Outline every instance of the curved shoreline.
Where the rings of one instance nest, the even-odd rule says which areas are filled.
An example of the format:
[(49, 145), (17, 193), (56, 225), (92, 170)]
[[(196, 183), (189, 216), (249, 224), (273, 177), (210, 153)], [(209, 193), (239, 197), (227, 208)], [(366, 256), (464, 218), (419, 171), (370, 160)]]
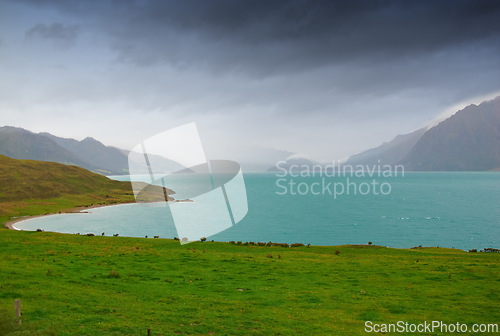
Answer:
[[(86, 210), (99, 208), (113, 206), (132, 204), (137, 204), (137, 201), (132, 201), (128, 202), (124, 202), (111, 204), (100, 205), (84, 206), (65, 209), (55, 213), (42, 214), (36, 215), (31, 215), (19, 217), (8, 221), (4, 223), (4, 227), (11, 230), (22, 231), (22, 229), (18, 229), (13, 225), (19, 222), (40, 217), (47, 216), (64, 214), (75, 213), (84, 213), (89, 212), (84, 210)], [(173, 203), (194, 202), (188, 198), (184, 200), (176, 200), (170, 201)]]
[(7, 229), (19, 231), (24, 231), (15, 227), (14, 224), (30, 219), (47, 216), (64, 214), (77, 213), (84, 213), (89, 212), (83, 210), (112, 206), (128, 204), (133, 204), (137, 202), (132, 201), (131, 202), (127, 202), (111, 204), (100, 205), (86, 206), (64, 209), (56, 213), (52, 213), (35, 215), (30, 215), (26, 216), (18, 217), (12, 220), (10, 220), (4, 223), (4, 227)]

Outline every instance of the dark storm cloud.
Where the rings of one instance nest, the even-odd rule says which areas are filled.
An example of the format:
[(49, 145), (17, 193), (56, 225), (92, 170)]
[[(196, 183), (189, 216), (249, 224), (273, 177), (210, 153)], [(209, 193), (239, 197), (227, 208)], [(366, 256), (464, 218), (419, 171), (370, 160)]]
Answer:
[(79, 31), (79, 27), (75, 25), (71, 25), (67, 26), (56, 22), (49, 25), (44, 24), (40, 23), (30, 28), (25, 34), (26, 38), (31, 39), (35, 39), (39, 38), (53, 41), (57, 43), (58, 45), (66, 47), (74, 44), (78, 36)]
[(114, 38), (114, 47), (120, 51), (120, 59), (144, 65), (166, 62), (179, 66), (202, 66), (219, 70), (235, 70), (263, 74), (301, 71), (346, 63), (359, 62), (366, 64), (397, 60), (401, 58), (412, 58), (438, 51), (466, 45), (477, 47), (477, 43), (493, 43), (498, 52), (500, 25), (500, 1), (434, 1), (430, 2), (376, 1), (286, 1), (184, 1), (180, 2), (153, 2), (145, 6), (132, 5), (121, 6), (112, 20), (107, 22), (107, 28)]
[(253, 73), (260, 75), (301, 71), (346, 63), (359, 62), (367, 65), (406, 58), (420, 57), (425, 54), (458, 48), (476, 48), (483, 43), (496, 52), (500, 50), (500, 1), (488, 1), (321, 1), (307, 0), (283, 1), (188, 0), (184, 1), (138, 1), (84, 2), (44, 1), (65, 11), (78, 12), (97, 18), (101, 28), (111, 36), (113, 48), (119, 53), (119, 60), (144, 65), (149, 65), (167, 62), (179, 67), (193, 66), (222, 71), (230, 70)]

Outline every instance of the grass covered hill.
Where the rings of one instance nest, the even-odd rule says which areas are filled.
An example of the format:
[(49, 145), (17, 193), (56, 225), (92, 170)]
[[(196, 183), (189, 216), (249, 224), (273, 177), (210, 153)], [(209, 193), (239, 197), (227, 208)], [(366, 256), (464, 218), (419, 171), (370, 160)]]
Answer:
[[(13, 159), (0, 154), (0, 224), (5, 222), (15, 217), (28, 216), (60, 212), (75, 208), (133, 202), (135, 201), (131, 183), (112, 180), (102, 175), (94, 173), (80, 167), (51, 162)], [(149, 185), (141, 195), (147, 201), (164, 201), (164, 188)], [(166, 194), (170, 195), (174, 193), (171, 189), (165, 189)], [(170, 201), (174, 199), (168, 195)]]
[(19, 160), (0, 155), (0, 202), (30, 199), (41, 199), (61, 196), (64, 195), (78, 195), (103, 191), (111, 191), (117, 193), (131, 194), (132, 191), (130, 183), (111, 180), (102, 175), (94, 173), (82, 168), (53, 162), (26, 160)]

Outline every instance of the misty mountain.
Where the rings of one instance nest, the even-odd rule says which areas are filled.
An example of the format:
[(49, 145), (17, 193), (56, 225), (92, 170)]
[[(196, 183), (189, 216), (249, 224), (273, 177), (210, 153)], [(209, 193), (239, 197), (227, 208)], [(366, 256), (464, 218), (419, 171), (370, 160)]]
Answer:
[[(88, 137), (80, 141), (74, 139), (58, 137), (48, 133), (35, 133), (21, 128), (6, 126), (0, 128), (0, 154), (13, 158), (56, 162), (71, 165), (76, 165), (89, 170), (106, 175), (113, 175), (128, 174), (129, 164), (128, 151), (105, 145), (95, 139)], [(185, 167), (171, 160), (155, 155), (150, 155), (149, 158), (156, 171), (177, 171)], [(130, 157), (132, 166), (136, 172), (147, 174), (148, 170), (146, 165), (142, 163), (144, 161), (142, 154), (133, 153)]]
[[(148, 154), (148, 159), (153, 170), (157, 173), (170, 173), (182, 170), (186, 168), (182, 165), (172, 160), (170, 160), (161, 156), (152, 154)], [(145, 163), (144, 156), (142, 153), (139, 153), (125, 150), (121, 150), (122, 154), (127, 156), (130, 160), (130, 169), (136, 174), (149, 174), (149, 169)]]
[(94, 171), (97, 167), (85, 162), (66, 149), (61, 147), (51, 139), (45, 136), (31, 132), (21, 128), (6, 126), (0, 128), (0, 154), (17, 159), (25, 159), (41, 161), (51, 161), (65, 164), (76, 165)]
[(379, 164), (393, 164), (401, 161), (410, 151), (420, 139), (427, 129), (421, 128), (411, 133), (403, 135), (399, 135), (389, 142), (386, 142), (375, 148), (370, 149), (358, 154), (351, 156), (343, 165), (366, 165), (371, 166)]
[(345, 164), (356, 165), (376, 165), (380, 159), (380, 164), (403, 164), (406, 171), (483, 171), (500, 169), (500, 96), (493, 100), (484, 102), (479, 105), (471, 105), (457, 112), (452, 116), (433, 127), (428, 129), (423, 128), (406, 135), (399, 135), (389, 142), (385, 143), (380, 146), (350, 157)]
[(303, 157), (296, 156), (292, 156), (285, 160), (282, 160), (278, 162), (273, 166), (267, 169), (270, 172), (282, 172), (284, 168), (289, 173), (291, 169), (293, 172), (297, 172), (301, 171), (306, 170), (312, 171), (314, 167), (324, 166), (317, 162)]
[(88, 137), (80, 141), (74, 139), (57, 137), (49, 133), (39, 133), (39, 134), (52, 140), (57, 144), (65, 149), (76, 157), (82, 162), (86, 162), (91, 166), (96, 167), (97, 172), (112, 174), (124, 174), (128, 173), (128, 160), (127, 156), (123, 154), (121, 150), (110, 146), (106, 146), (93, 138)]
[(295, 153), (284, 150), (254, 146), (243, 145), (238, 147), (238, 151), (234, 151), (230, 158), (235, 161), (240, 163), (243, 171), (248, 172), (264, 172), (270, 167), (275, 165), (275, 163), (281, 160), (285, 160)]
[(493, 100), (484, 102), (479, 105), (471, 105), (458, 112), (429, 130), (425, 133), (400, 163), (404, 165), (406, 170), (435, 171), (486, 171), (500, 168), (500, 96)]

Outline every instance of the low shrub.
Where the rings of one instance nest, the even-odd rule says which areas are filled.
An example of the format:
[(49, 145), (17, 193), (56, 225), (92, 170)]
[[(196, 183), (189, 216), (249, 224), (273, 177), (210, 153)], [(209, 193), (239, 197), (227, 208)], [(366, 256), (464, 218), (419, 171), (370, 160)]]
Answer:
[(118, 278), (120, 278), (120, 276), (119, 272), (115, 271), (116, 270), (111, 270), (109, 273), (109, 277)]

